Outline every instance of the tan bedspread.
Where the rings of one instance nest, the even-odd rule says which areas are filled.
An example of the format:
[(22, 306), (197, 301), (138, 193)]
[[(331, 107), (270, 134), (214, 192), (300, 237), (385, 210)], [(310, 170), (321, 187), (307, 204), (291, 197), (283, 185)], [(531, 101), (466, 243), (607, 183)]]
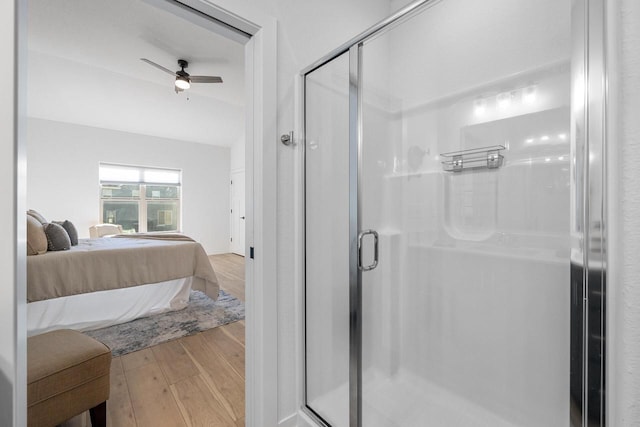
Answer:
[(173, 238), (168, 235), (164, 239), (135, 236), (138, 238), (113, 238), (81, 239), (78, 244), (67, 251), (47, 252), (46, 254), (27, 257), (27, 302), (31, 302), (60, 297), (160, 282), (193, 276), (200, 280), (194, 280), (193, 288), (202, 291), (210, 297), (216, 300), (219, 290), (217, 279), (206, 253), (200, 244), (182, 236)]
[(181, 241), (185, 241), (196, 242), (192, 238), (183, 234), (175, 233), (155, 232), (157, 233), (147, 233), (125, 234), (120, 234), (111, 236), (111, 238), (132, 238), (145, 239), (162, 240)]

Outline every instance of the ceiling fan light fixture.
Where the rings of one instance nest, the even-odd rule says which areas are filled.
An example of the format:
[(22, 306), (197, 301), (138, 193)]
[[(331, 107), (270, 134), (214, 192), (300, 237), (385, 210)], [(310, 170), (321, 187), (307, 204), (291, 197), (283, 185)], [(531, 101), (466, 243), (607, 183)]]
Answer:
[(174, 72), (146, 58), (139, 58), (144, 62), (162, 71), (175, 77), (175, 89), (176, 93), (189, 89), (192, 83), (223, 83), (222, 77), (218, 76), (192, 76), (184, 70), (189, 66), (188, 61), (181, 59), (178, 60), (178, 65), (181, 69)]
[(190, 83), (188, 78), (183, 76), (177, 76), (175, 80), (175, 85), (178, 89), (185, 90), (190, 88)]

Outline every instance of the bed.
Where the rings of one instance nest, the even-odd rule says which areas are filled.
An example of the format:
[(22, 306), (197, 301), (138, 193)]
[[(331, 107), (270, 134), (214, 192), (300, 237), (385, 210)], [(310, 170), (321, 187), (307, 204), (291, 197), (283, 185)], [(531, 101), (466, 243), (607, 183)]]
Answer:
[(110, 238), (80, 239), (77, 246), (72, 246), (70, 250), (50, 252), (40, 255), (27, 257), (27, 300), (28, 334), (33, 335), (56, 329), (67, 328), (79, 330), (90, 330), (130, 321), (136, 318), (184, 308), (187, 304), (191, 289), (202, 291), (213, 299), (217, 298), (219, 290), (217, 279), (205, 252), (200, 244), (183, 235), (160, 234), (156, 235), (123, 235)]

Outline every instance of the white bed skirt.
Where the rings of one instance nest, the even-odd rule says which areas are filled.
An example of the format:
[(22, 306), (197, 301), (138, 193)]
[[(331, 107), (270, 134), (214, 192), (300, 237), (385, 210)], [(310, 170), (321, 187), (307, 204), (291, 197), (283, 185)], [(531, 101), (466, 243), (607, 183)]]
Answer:
[(142, 317), (185, 308), (188, 302), (193, 281), (192, 277), (126, 288), (82, 294), (29, 303), (27, 305), (27, 313), (28, 323), (27, 328), (28, 336), (35, 335), (57, 329), (92, 330), (127, 322)]

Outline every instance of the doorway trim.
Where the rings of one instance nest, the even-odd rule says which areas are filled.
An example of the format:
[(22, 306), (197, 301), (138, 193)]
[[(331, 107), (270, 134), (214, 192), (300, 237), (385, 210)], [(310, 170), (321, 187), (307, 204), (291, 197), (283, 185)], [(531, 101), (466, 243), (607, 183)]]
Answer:
[[(277, 23), (274, 18), (260, 13), (246, 5), (238, 4), (232, 0), (218, 0), (214, 3), (207, 0), (168, 0), (188, 7), (251, 35), (250, 40), (245, 44), (246, 114), (246, 153), (245, 157), (246, 185), (246, 247), (254, 247), (255, 258), (246, 263), (246, 372), (245, 393), (246, 399), (245, 426), (278, 425), (277, 341), (276, 220), (276, 188), (277, 184), (276, 145), (277, 75)], [(27, 68), (27, 2), (15, 0), (15, 18), (16, 26), (15, 57), (16, 83), (15, 95), (16, 149), (15, 218), (22, 218), (26, 207), (26, 83), (23, 77)], [(14, 304), (16, 323), (16, 374), (14, 392), (14, 426), (26, 425), (26, 278), (25, 225), (16, 219), (16, 253), (15, 260), (16, 288)]]
[[(244, 205), (238, 206), (233, 203), (237, 200), (246, 200), (245, 181), (245, 169), (230, 170), (230, 247), (230, 253), (246, 257), (244, 233), (246, 218)], [(242, 191), (237, 189), (242, 187)]]

